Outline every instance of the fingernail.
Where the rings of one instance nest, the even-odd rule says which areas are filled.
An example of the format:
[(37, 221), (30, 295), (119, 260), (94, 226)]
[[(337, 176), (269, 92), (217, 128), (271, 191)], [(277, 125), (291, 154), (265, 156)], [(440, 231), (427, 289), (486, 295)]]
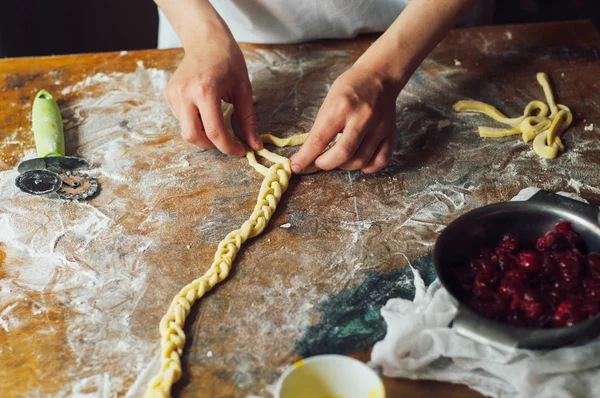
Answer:
[(293, 164), (292, 165), (292, 171), (296, 174), (300, 173), (302, 170), (300, 166)]

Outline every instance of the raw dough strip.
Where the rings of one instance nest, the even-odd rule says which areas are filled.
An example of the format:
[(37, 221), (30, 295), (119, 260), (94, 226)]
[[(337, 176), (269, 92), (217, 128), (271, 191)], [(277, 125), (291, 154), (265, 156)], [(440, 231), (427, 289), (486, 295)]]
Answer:
[[(565, 121), (559, 126), (561, 127), (557, 127), (556, 135), (559, 135), (568, 128), (571, 124), (573, 120), (573, 116), (572, 113), (568, 107), (564, 105), (560, 104), (558, 104), (558, 109), (560, 110), (557, 114), (554, 120), (555, 120), (559, 117), (560, 111), (564, 111), (565, 113)], [(551, 145), (550, 138), (550, 134), (548, 137), (548, 144)]]
[(542, 87), (546, 98), (546, 102), (547, 102), (550, 109), (550, 118), (553, 118), (557, 114), (558, 110), (554, 97), (552, 89), (550, 85), (548, 76), (546, 73), (540, 72), (536, 74), (536, 78), (538, 82)]
[[(256, 204), (250, 217), (240, 228), (231, 232), (220, 242), (209, 270), (202, 276), (181, 289), (172, 301), (168, 310), (160, 321), (161, 347), (161, 365), (159, 373), (151, 380), (145, 394), (146, 398), (169, 397), (172, 386), (180, 379), (182, 373), (181, 358), (186, 340), (184, 329), (185, 321), (194, 303), (201, 298), (216, 285), (226, 279), (241, 247), (246, 241), (262, 233), (273, 215), (283, 194), (287, 189), (292, 172), (290, 160), (263, 148), (255, 153), (275, 164), (268, 168), (259, 163), (254, 152), (249, 149), (246, 154), (250, 166), (265, 177), (261, 185)], [(303, 134), (285, 138), (280, 138), (266, 134), (261, 136), (261, 141), (280, 147), (302, 145), (309, 134)], [(229, 106), (224, 113), (224, 118), (228, 130), (232, 131), (230, 125), (234, 106)]]
[(553, 145), (548, 146), (546, 142), (550, 130), (546, 130), (535, 137), (533, 144), (534, 151), (542, 158), (552, 159), (556, 157), (559, 151), (564, 151), (564, 146), (562, 142), (558, 136), (554, 139)]
[(532, 116), (523, 120), (518, 128), (522, 131), (522, 137), (525, 142), (528, 142), (535, 138), (540, 133), (548, 128), (551, 124), (551, 120), (543, 117)]
[(560, 110), (552, 121), (551, 125), (547, 131), (547, 138), (546, 142), (547, 146), (552, 146), (558, 138), (558, 134), (562, 131), (569, 126), (572, 120), (572, 115), (570, 118), (571, 113), (565, 110)]
[(265, 134), (259, 135), (263, 143), (267, 143), (272, 144), (278, 147), (297, 146), (303, 144), (307, 138), (309, 134), (305, 133), (306, 134), (300, 134), (285, 138), (280, 138), (270, 134)]
[[(540, 101), (531, 101), (526, 107), (522, 116), (515, 118), (508, 118), (497, 109), (491, 105), (476, 101), (459, 101), (452, 106), (455, 111), (469, 111), (483, 113), (501, 123), (511, 126), (511, 128), (497, 128), (482, 126), (478, 128), (480, 137), (502, 137), (520, 134), (525, 142), (533, 141), (533, 149), (539, 156), (550, 159), (556, 157), (559, 151), (563, 151), (564, 147), (558, 136), (569, 127), (573, 119), (570, 109), (563, 104), (556, 104), (547, 74), (541, 72), (536, 74), (536, 79), (543, 89), (548, 105)], [(537, 110), (537, 115), (532, 114)]]
[(521, 129), (518, 127), (514, 127), (509, 129), (480, 126), (478, 129), (480, 137), (489, 137), (493, 138), (509, 136), (514, 135), (521, 134)]
[(453, 110), (459, 112), (478, 112), (486, 115), (501, 123), (514, 127), (518, 127), (521, 122), (526, 118), (532, 115), (537, 109), (538, 113), (538, 116), (546, 116), (548, 113), (548, 106), (540, 101), (531, 101), (526, 107), (522, 116), (515, 118), (509, 118), (502, 113), (496, 108), (494, 106), (477, 101), (463, 100), (453, 104)]

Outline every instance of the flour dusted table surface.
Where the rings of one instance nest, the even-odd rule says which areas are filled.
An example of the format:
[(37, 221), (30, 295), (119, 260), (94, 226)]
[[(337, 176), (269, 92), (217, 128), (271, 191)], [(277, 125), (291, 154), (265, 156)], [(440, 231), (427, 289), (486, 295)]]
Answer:
[[(342, 352), (366, 360), (371, 346), (386, 333), (378, 311), (388, 298), (412, 295), (408, 261), (420, 269), (429, 283), (435, 277), (431, 267), (431, 252), (438, 233), (456, 216), (481, 205), (509, 199), (525, 186), (576, 192), (593, 202), (600, 202), (599, 63), (600, 36), (589, 22), (567, 23), (454, 30), (418, 70), (398, 99), (398, 143), (390, 167), (376, 175), (337, 171), (294, 178), (265, 234), (247, 244), (236, 261), (229, 279), (195, 306), (186, 328), (189, 339), (184, 361), (184, 376), (174, 391), (181, 396), (224, 397), (265, 396), (286, 366), (305, 355)], [(183, 142), (161, 92), (183, 54), (173, 50), (0, 60), (0, 390), (3, 396), (139, 396), (156, 367), (159, 322), (175, 292), (208, 268), (218, 242), (249, 216), (262, 178), (244, 160), (198, 150)], [(333, 79), (352, 64), (374, 38), (368, 37), (350, 41), (331, 41), (293, 46), (243, 46), (255, 92), (260, 132), (286, 136), (307, 131)], [(42, 87), (54, 93), (64, 114), (67, 153), (84, 157), (92, 163), (90, 174), (98, 179), (102, 190), (93, 200), (80, 203), (43, 199), (19, 193), (13, 184), (19, 160), (34, 156), (30, 126), (31, 100)], [(553, 161), (541, 160), (518, 138), (480, 139), (474, 127), (487, 118), (453, 114), (450, 106), (459, 99), (471, 98), (494, 104), (509, 115), (518, 115), (530, 100), (544, 98), (534, 78), (538, 70), (550, 74), (559, 102), (570, 106), (576, 118), (564, 138), (566, 152)], [(440, 383), (385, 379), (389, 396), (478, 397), (466, 387)]]

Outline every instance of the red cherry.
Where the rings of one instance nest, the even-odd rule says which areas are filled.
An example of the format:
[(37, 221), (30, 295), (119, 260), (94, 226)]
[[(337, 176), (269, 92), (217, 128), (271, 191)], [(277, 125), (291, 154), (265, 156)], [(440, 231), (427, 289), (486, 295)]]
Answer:
[(541, 237), (543, 238), (538, 238), (536, 242), (536, 250), (540, 252), (544, 252), (548, 249), (546, 245), (546, 241), (545, 238)]
[(579, 265), (581, 269), (585, 268), (587, 264), (586, 259), (586, 257), (582, 254), (578, 248), (574, 248), (570, 250), (571, 255), (575, 258)]
[(506, 278), (513, 278), (517, 279), (521, 281), (525, 281), (529, 278), (526, 272), (519, 268), (518, 268), (508, 271), (505, 275)]
[(520, 251), (518, 258), (518, 264), (521, 269), (529, 274), (532, 274), (538, 272), (540, 268), (540, 266), (536, 252), (530, 251)]
[(560, 233), (564, 234), (568, 232), (572, 231), (572, 226), (570, 222), (566, 221), (562, 221), (558, 223), (557, 223), (555, 227), (555, 230)]
[(553, 289), (559, 292), (563, 292), (563, 298), (572, 293), (574, 293), (578, 290), (579, 286), (577, 281), (573, 279), (557, 279), (553, 285)]
[(578, 311), (573, 314), (571, 318), (567, 321), (566, 326), (569, 327), (573, 326), (587, 319), (587, 315), (584, 313), (580, 311)]
[(549, 304), (554, 311), (564, 299), (570, 295), (567, 291), (555, 288), (551, 289), (550, 289), (546, 292), (549, 303)]
[(552, 320), (552, 325), (555, 327), (567, 327), (572, 326), (580, 322), (586, 318), (586, 314), (581, 311), (583, 303), (581, 299), (575, 298), (570, 298), (565, 300), (559, 305), (554, 314)]
[(589, 318), (593, 317), (599, 313), (600, 309), (600, 308), (598, 304), (594, 303), (584, 303), (581, 308), (581, 312), (587, 316), (587, 318)]
[(499, 249), (497, 251), (497, 260), (498, 266), (502, 272), (506, 273), (517, 266), (517, 257), (512, 253), (505, 252)]
[(491, 285), (488, 281), (486, 277), (480, 272), (476, 277), (473, 284), (472, 293), (477, 297), (487, 297), (493, 294)]
[(583, 280), (583, 285), (585, 297), (592, 301), (596, 302), (600, 302), (600, 280), (590, 278)]
[(594, 252), (590, 252), (586, 257), (586, 261), (589, 272), (594, 278), (600, 278), (600, 253)]
[(487, 258), (482, 258), (480, 264), (480, 270), (479, 272), (491, 279), (493, 275), (499, 271), (498, 266), (491, 259)]
[(513, 235), (509, 234), (504, 234), (501, 239), (497, 247), (506, 252), (514, 252), (518, 250), (520, 246), (519, 242)]
[(577, 279), (581, 272), (581, 267), (577, 258), (573, 254), (572, 252), (554, 252), (554, 258), (557, 264), (565, 279)]
[(562, 235), (566, 238), (567, 245), (571, 248), (574, 249), (579, 249), (582, 245), (583, 242), (581, 238), (578, 234), (573, 231), (567, 231), (567, 232)]
[(522, 280), (515, 278), (510, 277), (506, 275), (503, 280), (502, 280), (498, 289), (498, 293), (506, 297), (512, 297), (513, 295), (517, 295), (517, 297), (521, 297), (525, 289), (525, 285), (524, 285)]
[(495, 253), (492, 249), (486, 248), (481, 250), (480, 258), (485, 259), (492, 261), (493, 261), (492, 258), (494, 257)]
[(539, 251), (550, 250), (562, 250), (566, 249), (568, 245), (564, 236), (556, 232), (548, 232), (544, 237), (539, 239), (544, 239), (540, 246), (540, 241), (538, 240), (537, 248)]
[(520, 306), (521, 301), (521, 297), (517, 294), (513, 294), (509, 304), (509, 308), (514, 312), (518, 310)]
[(482, 259), (481, 258), (473, 257), (470, 261), (470, 267), (473, 273), (476, 274), (481, 270), (481, 263)]
[(536, 324), (543, 323), (542, 318), (546, 318), (547, 306), (545, 301), (543, 297), (540, 292), (535, 291), (531, 290), (526, 290), (523, 296), (523, 299), (520, 303), (520, 307), (523, 314), (528, 323), (533, 325)]

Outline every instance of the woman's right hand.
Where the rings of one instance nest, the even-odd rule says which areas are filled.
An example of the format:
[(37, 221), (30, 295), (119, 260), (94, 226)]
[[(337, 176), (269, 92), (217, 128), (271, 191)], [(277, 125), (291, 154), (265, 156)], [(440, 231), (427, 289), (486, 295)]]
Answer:
[(234, 104), (234, 115), (241, 140), (255, 150), (262, 149), (262, 144), (257, 133), (257, 122), (252, 99), (252, 90), (244, 58), (240, 49), (227, 27), (223, 25), (222, 29), (215, 29), (187, 44), (184, 58), (165, 89), (165, 96), (172, 111), (180, 122), (182, 136), (186, 141), (204, 149), (217, 149), (229, 155), (244, 156), (246, 151), (243, 145), (234, 138), (225, 127), (221, 107), (221, 100)]

